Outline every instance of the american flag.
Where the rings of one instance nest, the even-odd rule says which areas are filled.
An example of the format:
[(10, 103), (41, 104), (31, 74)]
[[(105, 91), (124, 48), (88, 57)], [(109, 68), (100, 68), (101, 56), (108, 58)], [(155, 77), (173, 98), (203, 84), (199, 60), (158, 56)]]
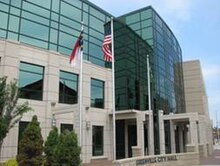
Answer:
[(102, 50), (104, 54), (104, 60), (108, 62), (111, 62), (112, 60), (112, 54), (110, 46), (111, 42), (112, 44), (112, 39), (111, 35), (106, 35), (104, 38), (103, 45), (102, 46)]

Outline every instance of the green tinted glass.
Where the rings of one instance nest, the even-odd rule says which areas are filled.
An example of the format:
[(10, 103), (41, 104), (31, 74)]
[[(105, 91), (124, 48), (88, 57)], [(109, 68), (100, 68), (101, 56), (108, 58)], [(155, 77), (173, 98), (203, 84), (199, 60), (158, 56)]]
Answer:
[(49, 27), (35, 23), (24, 19), (22, 19), (21, 22), (21, 33), (27, 35), (31, 37), (33, 37), (47, 41), (48, 41)]
[(8, 14), (1, 12), (0, 13), (0, 19), (1, 17), (0, 26), (1, 28), (6, 29), (7, 28), (8, 18)]
[(37, 0), (27, 0), (30, 2), (38, 5), (42, 7), (50, 9), (51, 1), (52, 0), (45, 0), (41, 1)]
[(104, 108), (104, 82), (96, 79), (91, 79), (91, 106), (94, 107), (100, 108)]
[(19, 24), (19, 17), (17, 17), (10, 15), (9, 20), (9, 30), (16, 32), (18, 32)]
[(81, 20), (81, 11), (77, 8), (73, 6), (70, 6), (69, 4), (62, 2), (61, 3), (61, 14), (72, 19), (77, 20)]
[(59, 101), (60, 103), (73, 104), (77, 103), (78, 89), (78, 75), (71, 73), (63, 71), (60, 71), (60, 75), (59, 88)]
[(38, 100), (42, 100), (43, 94), (43, 74), (44, 68), (41, 66), (30, 64), (23, 62), (21, 62), (20, 65), (19, 83), (20, 95), (21, 98), (24, 98)]

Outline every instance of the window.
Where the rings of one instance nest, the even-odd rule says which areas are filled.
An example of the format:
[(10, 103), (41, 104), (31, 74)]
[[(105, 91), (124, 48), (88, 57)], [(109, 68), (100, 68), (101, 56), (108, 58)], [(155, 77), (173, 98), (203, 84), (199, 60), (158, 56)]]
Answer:
[(104, 82), (96, 79), (91, 79), (91, 107), (102, 108), (104, 108)]
[(6, 29), (7, 28), (8, 20), (8, 14), (1, 12), (0, 11), (0, 16), (1, 20), (0, 25), (1, 28)]
[(23, 19), (21, 21), (21, 33), (37, 39), (48, 41), (49, 28), (46, 26), (30, 21)]
[(93, 148), (92, 150), (93, 156), (102, 156), (103, 154), (103, 126), (93, 126), (93, 139), (92, 137), (93, 141), (92, 139), (93, 143)]
[(38, 100), (42, 100), (43, 96), (43, 83), (44, 67), (36, 65), (30, 64), (23, 62), (21, 62), (20, 65), (20, 69), (19, 84), (20, 96), (18, 97), (22, 98)]
[(77, 103), (78, 89), (78, 75), (75, 74), (62, 71), (60, 71), (60, 75), (59, 88), (59, 101), (60, 103), (73, 104)]
[[(81, 12), (78, 8), (74, 7), (69, 4), (65, 3), (61, 1), (61, 14), (72, 19), (77, 20), (81, 20)], [(70, 3), (74, 4), (76, 1), (74, 1), (74, 3), (72, 2)]]
[(73, 124), (65, 124), (61, 123), (61, 128), (60, 126), (61, 132), (62, 133), (64, 133), (65, 130), (72, 131), (73, 131)]

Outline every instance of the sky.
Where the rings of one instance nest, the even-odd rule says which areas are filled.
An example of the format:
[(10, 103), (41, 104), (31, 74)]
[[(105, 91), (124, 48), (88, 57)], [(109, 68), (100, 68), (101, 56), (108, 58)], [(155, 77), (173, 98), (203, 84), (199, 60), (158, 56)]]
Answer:
[(210, 116), (213, 121), (213, 126), (216, 126), (216, 120), (218, 123), (219, 128), (220, 126), (220, 6), (220, 0), (90, 0), (90, 1), (111, 14), (116, 17), (141, 8), (151, 5), (159, 14), (167, 24), (173, 32), (180, 44), (182, 51), (183, 61), (192, 60), (200, 60), (201, 65), (207, 93), (209, 105), (209, 112)]

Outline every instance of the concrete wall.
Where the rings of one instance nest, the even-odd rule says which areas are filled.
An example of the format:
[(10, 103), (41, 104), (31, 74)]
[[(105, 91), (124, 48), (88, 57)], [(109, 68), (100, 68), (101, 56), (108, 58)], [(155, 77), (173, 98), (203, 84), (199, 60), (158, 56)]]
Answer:
[(189, 113), (194, 113), (192, 112), (198, 113), (198, 118), (197, 122), (198, 126), (198, 149), (200, 153), (200, 155), (205, 157), (208, 155), (212, 154), (213, 150), (212, 145), (212, 121), (210, 120), (208, 106), (208, 100), (205, 87), (200, 62), (199, 60), (194, 60), (192, 61), (188, 61), (183, 63), (183, 68), (184, 82), (185, 92), (186, 112)]
[(184, 84), (185, 92), (186, 112), (188, 113), (197, 112), (201, 115), (209, 115), (208, 110), (208, 105), (206, 92), (204, 82), (200, 64), (199, 60), (193, 60), (195, 61), (191, 61), (183, 62), (183, 68)]
[(191, 166), (195, 166), (199, 165), (199, 157), (198, 153), (194, 153), (194, 152), (192, 153), (184, 153), (172, 154), (162, 155), (146, 156), (129, 158), (120, 160), (114, 161), (114, 165), (117, 166), (157, 166), (187, 166), (185, 165)]
[[(16, 42), (5, 40), (0, 40), (0, 55), (1, 59), (0, 72), (0, 76), (8, 76), (10, 81), (14, 78), (19, 79), (19, 69), (20, 61), (44, 66), (44, 72), (43, 99), (42, 101), (28, 100), (29, 104), (35, 110), (24, 115), (21, 121), (31, 121), (32, 115), (37, 115), (41, 127), (44, 140), (46, 139), (52, 126), (53, 113), (56, 120), (56, 125), (59, 129), (61, 123), (73, 124), (76, 132), (79, 136), (79, 110), (78, 104), (72, 105), (58, 103), (59, 93), (59, 71), (61, 70), (73, 73), (79, 73), (79, 67), (70, 67), (68, 57), (52, 51), (43, 50)], [(111, 105), (112, 99), (111, 87), (112, 89), (111, 80), (111, 69), (107, 69), (93, 64), (84, 60), (83, 81), (83, 112), (82, 119), (83, 123), (82, 144), (82, 158), (84, 163), (88, 163), (92, 158), (92, 125), (104, 126), (104, 155), (100, 157), (108, 158), (110, 161), (112, 158), (112, 122), (109, 114), (112, 109)], [(91, 108), (90, 105), (90, 82), (91, 78), (99, 79), (105, 82), (105, 109)], [(18, 123), (9, 133), (4, 142), (0, 161), (4, 161), (10, 158), (15, 157), (17, 153), (18, 137)], [(20, 99), (19, 102), (22, 103), (28, 99)]]

